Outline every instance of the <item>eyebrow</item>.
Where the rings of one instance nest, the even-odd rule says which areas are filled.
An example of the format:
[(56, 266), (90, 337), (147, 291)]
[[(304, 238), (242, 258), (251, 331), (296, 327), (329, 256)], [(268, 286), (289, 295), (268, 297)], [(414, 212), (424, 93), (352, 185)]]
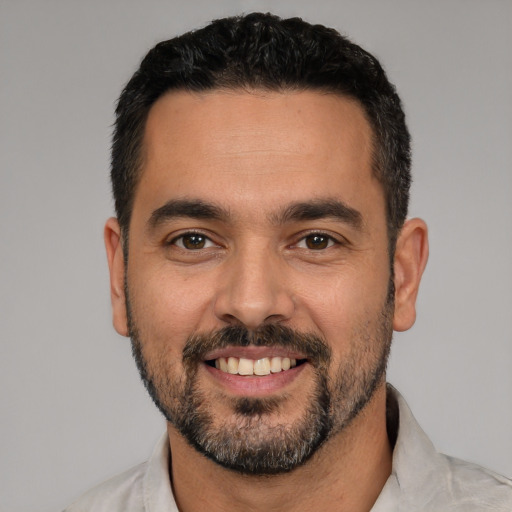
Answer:
[[(332, 218), (346, 223), (358, 229), (362, 227), (363, 221), (361, 213), (357, 210), (336, 199), (315, 199), (310, 201), (296, 202), (290, 204), (280, 211), (270, 215), (271, 222), (275, 224), (283, 224), (296, 221), (305, 221)], [(188, 218), (226, 221), (230, 219), (229, 211), (217, 205), (194, 199), (174, 199), (168, 201), (162, 206), (153, 211), (148, 221), (148, 227), (153, 229), (165, 222), (177, 218)]]
[(273, 218), (274, 222), (281, 224), (294, 221), (302, 221), (323, 219), (330, 218), (346, 223), (357, 229), (361, 229), (363, 222), (363, 218), (360, 212), (341, 201), (336, 199), (317, 199), (309, 201), (293, 203), (288, 206)]
[(177, 199), (168, 201), (164, 205), (153, 211), (148, 221), (148, 227), (155, 228), (164, 222), (176, 218), (188, 218), (218, 220), (226, 220), (229, 216), (228, 211), (220, 207), (200, 200)]

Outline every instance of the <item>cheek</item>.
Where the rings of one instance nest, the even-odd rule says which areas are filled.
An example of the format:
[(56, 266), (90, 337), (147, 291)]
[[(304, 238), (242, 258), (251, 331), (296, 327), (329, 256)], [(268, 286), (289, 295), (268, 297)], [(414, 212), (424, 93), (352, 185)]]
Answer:
[(380, 315), (387, 299), (389, 281), (390, 277), (389, 268), (383, 266), (381, 262), (376, 262), (372, 265), (366, 265), (361, 268), (349, 267), (341, 268), (327, 276), (321, 278), (312, 279), (308, 288), (303, 294), (302, 301), (303, 306), (314, 323), (315, 327), (333, 347), (345, 348), (349, 350), (350, 341), (356, 331), (369, 324)]
[(204, 328), (204, 318), (210, 299), (210, 295), (208, 286), (202, 286), (193, 279), (183, 279), (174, 273), (163, 270), (159, 272), (147, 273), (140, 272), (139, 266), (136, 279), (129, 280), (129, 294), (133, 319), (145, 344), (154, 346), (165, 345), (168, 349), (168, 344), (172, 342), (173, 347), (179, 347), (180, 351), (187, 338), (192, 334)]

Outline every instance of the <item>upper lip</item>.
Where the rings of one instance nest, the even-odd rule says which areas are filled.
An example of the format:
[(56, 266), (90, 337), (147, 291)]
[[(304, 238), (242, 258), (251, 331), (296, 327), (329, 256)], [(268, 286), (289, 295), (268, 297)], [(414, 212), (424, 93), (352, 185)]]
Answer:
[(257, 360), (267, 357), (287, 357), (291, 359), (306, 359), (305, 355), (284, 347), (274, 346), (254, 346), (250, 345), (245, 347), (237, 346), (227, 347), (213, 350), (207, 353), (204, 358), (205, 361), (217, 359), (223, 357), (233, 357)]

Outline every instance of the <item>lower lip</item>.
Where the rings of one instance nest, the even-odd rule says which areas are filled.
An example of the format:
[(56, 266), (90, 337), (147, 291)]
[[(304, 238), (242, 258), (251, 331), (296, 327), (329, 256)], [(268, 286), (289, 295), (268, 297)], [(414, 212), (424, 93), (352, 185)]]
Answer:
[(203, 366), (211, 376), (232, 394), (246, 396), (265, 396), (282, 390), (293, 382), (302, 372), (308, 364), (307, 362), (288, 370), (277, 373), (264, 376), (243, 376), (227, 373), (205, 364)]

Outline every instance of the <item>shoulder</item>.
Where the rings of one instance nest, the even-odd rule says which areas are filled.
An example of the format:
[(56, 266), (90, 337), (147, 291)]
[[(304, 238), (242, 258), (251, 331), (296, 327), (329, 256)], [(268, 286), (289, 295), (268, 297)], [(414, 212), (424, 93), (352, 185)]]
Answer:
[(143, 479), (146, 471), (147, 463), (143, 463), (104, 482), (86, 493), (71, 505), (63, 511), (66, 512), (142, 512), (144, 509), (143, 498)]
[(467, 512), (486, 510), (512, 512), (512, 480), (511, 480), (488, 469), (469, 462), (452, 457), (443, 455), (448, 468), (446, 475), (446, 492), (450, 494), (457, 507), (453, 509)]
[(512, 481), (486, 468), (439, 453), (417, 422), (402, 396), (394, 388), (388, 386), (388, 431), (395, 431), (396, 439), (393, 454), (393, 464), (392, 475), (386, 484), (373, 512), (393, 510), (393, 512), (474, 512), (479, 511), (512, 512)]
[(63, 512), (142, 512), (146, 510), (165, 510), (171, 512), (178, 512), (174, 499), (170, 483), (169, 469), (170, 465), (170, 448), (166, 431), (155, 447), (149, 460), (103, 483), (89, 491), (70, 506)]

